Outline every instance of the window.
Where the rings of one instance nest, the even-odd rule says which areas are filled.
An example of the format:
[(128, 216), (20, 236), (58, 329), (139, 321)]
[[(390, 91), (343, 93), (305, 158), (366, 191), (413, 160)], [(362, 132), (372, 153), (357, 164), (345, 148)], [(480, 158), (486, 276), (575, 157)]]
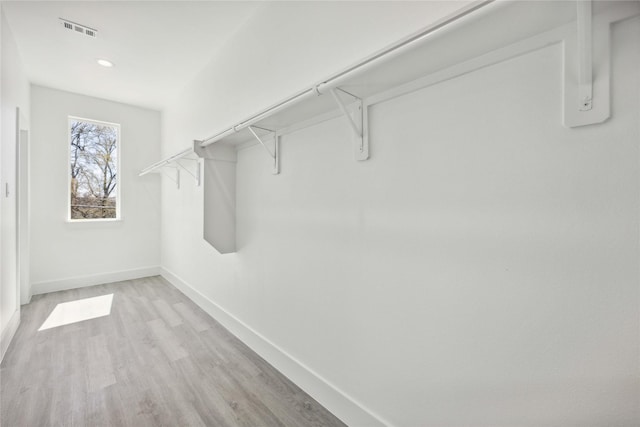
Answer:
[(69, 175), (70, 188), (69, 219), (73, 221), (80, 220), (120, 219), (120, 186), (118, 181), (119, 163), (119, 146), (120, 126), (116, 124), (69, 117), (70, 164)]

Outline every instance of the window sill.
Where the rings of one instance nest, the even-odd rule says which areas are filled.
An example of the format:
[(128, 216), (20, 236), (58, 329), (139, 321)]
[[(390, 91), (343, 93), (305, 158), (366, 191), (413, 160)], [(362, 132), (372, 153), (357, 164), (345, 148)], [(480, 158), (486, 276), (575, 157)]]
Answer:
[(120, 217), (120, 218), (93, 219), (66, 219), (66, 224), (88, 224), (95, 225), (106, 224), (104, 225), (122, 223), (124, 218)]

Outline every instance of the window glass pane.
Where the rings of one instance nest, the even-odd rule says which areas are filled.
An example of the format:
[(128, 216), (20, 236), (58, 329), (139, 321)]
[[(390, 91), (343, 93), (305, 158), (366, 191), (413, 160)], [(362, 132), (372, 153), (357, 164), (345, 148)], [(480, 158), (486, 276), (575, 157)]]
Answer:
[(117, 190), (118, 156), (118, 126), (104, 123), (84, 121), (77, 119), (70, 119), (70, 216), (71, 220), (117, 218), (118, 210)]

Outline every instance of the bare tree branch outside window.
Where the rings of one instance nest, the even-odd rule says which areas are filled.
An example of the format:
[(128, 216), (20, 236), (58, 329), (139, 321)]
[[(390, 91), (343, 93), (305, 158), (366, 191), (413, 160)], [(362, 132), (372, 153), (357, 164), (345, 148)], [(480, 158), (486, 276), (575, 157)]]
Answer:
[(118, 176), (117, 163), (118, 127), (112, 125), (81, 121), (76, 119), (70, 119), (70, 172), (71, 176), (70, 195), (70, 219), (100, 219), (117, 217), (117, 186)]

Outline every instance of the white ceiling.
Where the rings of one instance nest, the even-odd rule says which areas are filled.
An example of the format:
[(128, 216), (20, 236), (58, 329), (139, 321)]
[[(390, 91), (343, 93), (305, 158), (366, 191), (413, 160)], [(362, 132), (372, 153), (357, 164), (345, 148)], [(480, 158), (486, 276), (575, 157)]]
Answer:
[[(160, 109), (213, 58), (216, 52), (260, 6), (259, 2), (229, 1), (2, 1), (2, 8), (15, 39), (28, 77), (32, 83), (150, 108)], [(95, 39), (64, 29), (59, 18), (63, 18), (99, 30)], [(108, 59), (116, 65), (112, 68), (104, 68), (95, 63), (98, 58)]]

